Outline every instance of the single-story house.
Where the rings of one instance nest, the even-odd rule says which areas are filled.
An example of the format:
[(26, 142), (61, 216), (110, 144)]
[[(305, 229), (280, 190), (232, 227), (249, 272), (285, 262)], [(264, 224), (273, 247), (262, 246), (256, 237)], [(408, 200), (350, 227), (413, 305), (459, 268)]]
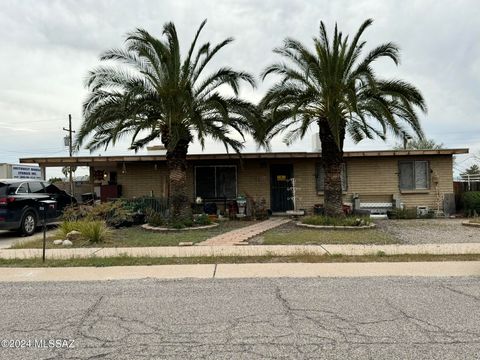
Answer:
[[(271, 212), (285, 212), (294, 208), (311, 213), (316, 204), (323, 204), (323, 182), (322, 155), (318, 152), (261, 152), (241, 154), (188, 154), (188, 191), (193, 203), (198, 196), (209, 202), (216, 202), (220, 209), (239, 195), (245, 195), (258, 201), (263, 198)], [(387, 204), (398, 207), (421, 207), (449, 213), (454, 211), (453, 182), (453, 155), (468, 153), (468, 149), (431, 150), (346, 151), (343, 175), (344, 202), (364, 205)], [(145, 196), (164, 197), (168, 195), (168, 181), (165, 154), (127, 156), (95, 156), (32, 158), (19, 159), (22, 164), (37, 164), (42, 167), (75, 166), (89, 166), (92, 189), (103, 199), (121, 197), (131, 198)]]

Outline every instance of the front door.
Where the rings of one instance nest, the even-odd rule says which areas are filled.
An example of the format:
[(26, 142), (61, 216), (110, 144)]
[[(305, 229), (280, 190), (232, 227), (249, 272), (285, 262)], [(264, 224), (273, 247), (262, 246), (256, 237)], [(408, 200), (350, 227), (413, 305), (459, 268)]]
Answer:
[(293, 202), (291, 198), (291, 192), (288, 188), (292, 185), (289, 181), (293, 176), (293, 165), (289, 164), (278, 164), (276, 165), (270, 165), (270, 173), (271, 181), (270, 179), (271, 197), (271, 210), (274, 212), (284, 212), (288, 210), (293, 210)]

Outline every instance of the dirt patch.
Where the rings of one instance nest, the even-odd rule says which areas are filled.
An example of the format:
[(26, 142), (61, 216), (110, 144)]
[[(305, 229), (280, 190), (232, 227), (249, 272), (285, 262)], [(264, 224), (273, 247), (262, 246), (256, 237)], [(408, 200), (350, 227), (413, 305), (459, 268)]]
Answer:
[(463, 226), (462, 223), (465, 219), (414, 219), (412, 220), (382, 220), (376, 221), (378, 228), (390, 234), (402, 242), (407, 244), (452, 243), (471, 243), (480, 242), (480, 229), (471, 227)]

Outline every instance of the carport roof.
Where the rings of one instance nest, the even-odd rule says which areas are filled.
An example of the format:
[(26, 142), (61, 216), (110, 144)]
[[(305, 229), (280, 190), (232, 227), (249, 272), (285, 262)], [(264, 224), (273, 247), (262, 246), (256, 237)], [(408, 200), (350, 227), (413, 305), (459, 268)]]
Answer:
[[(21, 158), (20, 163), (38, 164), (47, 167), (75, 165), (76, 166), (89, 166), (110, 164), (114, 163), (141, 162), (159, 162), (166, 161), (166, 155), (132, 155), (122, 156), (89, 156), (67, 157), (43, 157)], [(468, 148), (458, 148), (456, 149), (424, 150), (392, 150), (350, 151), (344, 152), (344, 157), (350, 158), (359, 157), (381, 157), (404, 156), (426, 156), (464, 154), (468, 153)], [(259, 152), (255, 153), (245, 153), (241, 154), (241, 159), (291, 159), (322, 158), (321, 153), (317, 152)], [(235, 153), (221, 153), (217, 154), (191, 154), (187, 155), (187, 160), (219, 160), (240, 159), (240, 155)]]

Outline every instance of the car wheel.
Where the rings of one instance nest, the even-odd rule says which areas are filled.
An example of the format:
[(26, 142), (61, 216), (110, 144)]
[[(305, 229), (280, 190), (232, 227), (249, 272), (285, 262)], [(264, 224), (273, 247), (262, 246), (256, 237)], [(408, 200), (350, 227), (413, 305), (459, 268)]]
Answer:
[(35, 215), (32, 211), (28, 211), (24, 216), (22, 220), (20, 231), (23, 235), (29, 236), (34, 234), (37, 226), (37, 220)]

